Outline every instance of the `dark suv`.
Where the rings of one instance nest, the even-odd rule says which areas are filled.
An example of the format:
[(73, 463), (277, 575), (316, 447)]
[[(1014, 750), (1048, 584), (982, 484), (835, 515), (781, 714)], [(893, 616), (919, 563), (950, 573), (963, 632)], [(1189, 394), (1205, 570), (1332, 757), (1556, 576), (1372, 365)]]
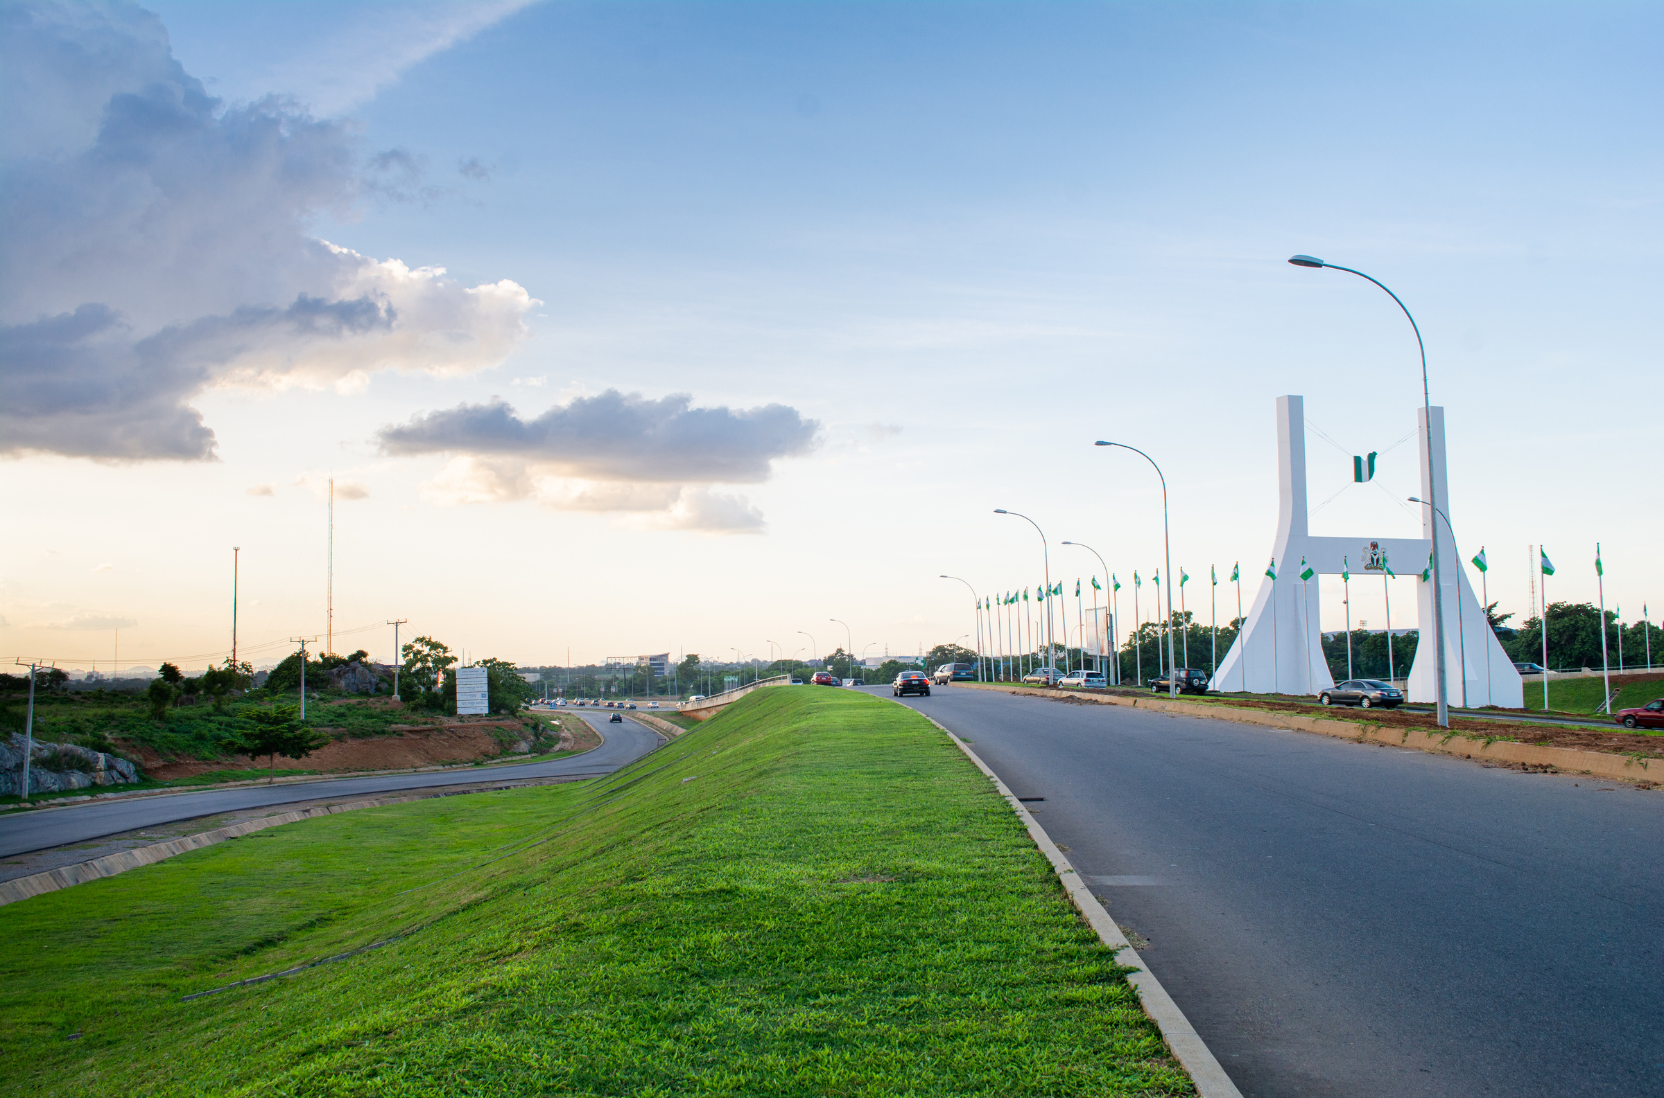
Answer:
[[(1203, 694), (1208, 693), (1209, 675), (1200, 669), (1180, 668), (1175, 671), (1179, 693)], [(1165, 674), (1148, 680), (1148, 684), (1155, 693), (1164, 693), (1169, 691), (1169, 679)]]
[(976, 681), (976, 668), (974, 664), (957, 662), (949, 664), (940, 665), (934, 672), (934, 682), (939, 685), (943, 685), (956, 681)]

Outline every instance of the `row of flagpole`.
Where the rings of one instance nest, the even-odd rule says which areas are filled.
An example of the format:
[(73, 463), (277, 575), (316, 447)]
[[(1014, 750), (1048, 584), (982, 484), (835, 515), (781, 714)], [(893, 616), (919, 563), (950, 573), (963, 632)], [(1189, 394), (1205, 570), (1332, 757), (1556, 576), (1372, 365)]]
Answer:
[[(1045, 632), (1030, 603), (1043, 603), (1049, 616), (1051, 598), (1064, 599), (1064, 583), (1059, 581), (1049, 587), (1023, 588), (977, 599), (978, 678), (1008, 682), (1035, 671)], [(1107, 604), (1100, 613), (1097, 596), (1104, 591), (1095, 573), (1088, 578), (1093, 592), (1093, 614), (1097, 668), (1111, 686), (1121, 682), (1118, 595), (1123, 585), (1112, 571)], [(1545, 550), (1538, 547), (1538, 571), (1541, 579), (1540, 602), (1531, 608), (1537, 614), (1542, 634), (1542, 666), (1548, 667), (1548, 640), (1546, 578), (1556, 571)], [(1604, 606), (1604, 567), (1597, 542), (1595, 562), (1599, 605), (1606, 710), (1610, 713), (1610, 669)], [(1142, 684), (1142, 617), (1138, 603), (1143, 577), (1133, 570), (1134, 627), (1132, 631), (1135, 684)], [(1389, 578), (1396, 578), (1389, 562), (1382, 561), (1389, 680), (1398, 677), (1392, 643)], [(1218, 669), (1217, 569), (1210, 565), (1210, 671)], [(1181, 630), (1184, 666), (1189, 667), (1188, 640), (1192, 626), (1185, 601), (1185, 587), (1191, 577), (1179, 567), (1180, 611), (1174, 616)], [(1349, 562), (1343, 560), (1343, 603), (1346, 608), (1347, 675), (1354, 678), (1351, 635)], [(1076, 578), (1077, 643), (1072, 650), (1087, 654), (1082, 581)], [(1488, 563), (1483, 545), (1470, 562), (1481, 575), (1481, 611), (1488, 610)], [(1467, 690), (1466, 644), (1458, 589), (1458, 610), (1464, 707)], [(1236, 562), (1228, 581), (1236, 586), (1238, 629), (1243, 621), (1240, 562)], [(1646, 669), (1651, 670), (1650, 621), (1645, 603), (1643, 613)], [(1072, 665), (1065, 605), (1064, 664)], [(1316, 574), (1303, 558), (1300, 576), (1307, 583)], [(1622, 673), (1622, 620), (1617, 621), (1619, 669)], [(1275, 583), (1278, 573), (1274, 558), (1263, 573)], [(1158, 590), (1157, 605), (1159, 609), (1160, 568), (1151, 577)], [(1490, 658), (1486, 655), (1487, 697), (1490, 693)], [(1548, 681), (1543, 676), (1544, 708), (1548, 708)], [(1431, 559), (1419, 577), (1430, 582)], [(1157, 673), (1165, 670), (1157, 643)], [(1246, 661), (1239, 661), (1239, 672), (1245, 685)], [(1176, 622), (1166, 622), (1162, 629), (1171, 630)]]

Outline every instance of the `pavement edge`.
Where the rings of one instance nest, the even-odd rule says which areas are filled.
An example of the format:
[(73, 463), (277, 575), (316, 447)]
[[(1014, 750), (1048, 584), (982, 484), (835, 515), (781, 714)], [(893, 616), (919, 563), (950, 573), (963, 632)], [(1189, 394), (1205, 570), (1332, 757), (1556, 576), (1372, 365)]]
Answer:
[(1243, 1098), (1236, 1086), (1170, 995), (1143, 963), (1138, 954), (1065, 855), (1028, 810), (967, 743), (929, 715), (913, 710), (946, 735), (992, 783), (1023, 823), (1032, 839), (1050, 862), (1068, 896), (1105, 945), (1114, 950), (1116, 963), (1137, 969), (1128, 975), (1128, 981), (1137, 991), (1147, 1014), (1155, 1021), (1171, 1052), (1190, 1076), (1201, 1098)]

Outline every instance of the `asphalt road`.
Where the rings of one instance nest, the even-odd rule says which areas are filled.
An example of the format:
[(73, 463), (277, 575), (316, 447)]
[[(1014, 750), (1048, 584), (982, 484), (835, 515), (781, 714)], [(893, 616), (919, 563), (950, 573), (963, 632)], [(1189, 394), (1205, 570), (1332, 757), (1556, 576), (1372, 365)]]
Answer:
[(580, 755), (537, 763), (500, 765), (487, 768), (461, 767), (445, 771), (346, 778), (87, 802), (27, 811), (16, 811), (0, 816), (0, 858), (165, 823), (228, 811), (333, 797), (504, 780), (567, 775), (598, 775), (612, 772), (654, 749), (662, 742), (658, 734), (631, 719), (612, 726), (599, 714), (578, 713), (602, 734), (603, 745)]
[(961, 735), (1018, 796), (1045, 798), (1028, 805), (1121, 923), (1150, 942), (1140, 953), (1247, 1096), (1501, 1096), (1664, 1095), (1664, 793), (1568, 776), (1532, 775), (1424, 753), (1210, 720), (950, 687), (904, 701)]

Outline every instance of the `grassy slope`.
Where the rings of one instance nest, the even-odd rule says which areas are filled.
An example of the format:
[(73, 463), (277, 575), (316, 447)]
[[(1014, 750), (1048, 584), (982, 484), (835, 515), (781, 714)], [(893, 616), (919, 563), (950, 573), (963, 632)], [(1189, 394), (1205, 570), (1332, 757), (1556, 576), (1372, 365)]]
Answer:
[[(1549, 705), (1551, 710), (1585, 716), (1594, 712), (1601, 704), (1604, 694), (1604, 682), (1599, 676), (1567, 679), (1550, 679), (1549, 684)], [(1620, 709), (1637, 707), (1664, 696), (1664, 680), (1630, 682), (1623, 686), (1612, 707), (1614, 712)], [(1525, 683), (1524, 696), (1527, 709), (1543, 711), (1543, 692), (1540, 679)]]
[[(304, 822), (0, 909), (8, 943), (0, 963), (0, 1087), (17, 1094), (956, 1094), (1191, 1093), (1110, 956), (1068, 906), (1048, 867), (992, 787), (921, 717), (877, 699), (832, 691), (763, 691), (606, 781), (428, 801)], [(183, 1004), (179, 997), (409, 931), (397, 944), (284, 979)]]

